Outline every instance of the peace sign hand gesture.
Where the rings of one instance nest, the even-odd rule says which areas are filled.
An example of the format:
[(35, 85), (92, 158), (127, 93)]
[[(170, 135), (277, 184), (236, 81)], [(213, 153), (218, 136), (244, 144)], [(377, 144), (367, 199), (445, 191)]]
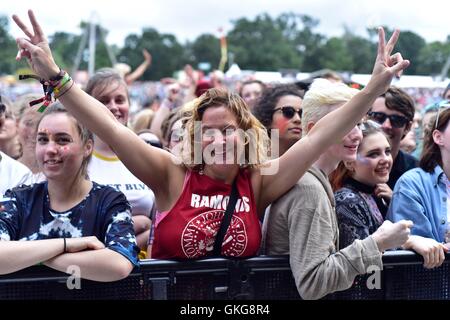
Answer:
[(408, 67), (410, 63), (408, 60), (404, 60), (399, 52), (391, 55), (399, 36), (399, 30), (395, 30), (387, 44), (385, 42), (385, 34), (384, 30), (381, 26), (378, 30), (379, 39), (377, 55), (371, 79), (367, 85), (377, 96), (381, 95), (387, 91), (394, 76), (400, 77), (404, 69)]
[(28, 10), (28, 14), (33, 30), (33, 34), (17, 15), (13, 15), (12, 17), (15, 22), (28, 38), (21, 37), (16, 39), (19, 51), (15, 60), (19, 60), (23, 58), (27, 58), (29, 65), (40, 78), (49, 79), (55, 76), (59, 73), (59, 67), (55, 64), (47, 39), (38, 23), (32, 10)]

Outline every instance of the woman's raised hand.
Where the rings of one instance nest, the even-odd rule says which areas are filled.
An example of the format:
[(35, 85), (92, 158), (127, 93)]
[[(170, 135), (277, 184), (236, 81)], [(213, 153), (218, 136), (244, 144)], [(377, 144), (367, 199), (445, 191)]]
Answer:
[(377, 56), (371, 78), (367, 86), (378, 96), (386, 92), (394, 76), (398, 77), (402, 74), (403, 70), (409, 66), (410, 62), (403, 59), (400, 53), (391, 54), (399, 37), (399, 30), (395, 30), (386, 45), (385, 42), (385, 34), (384, 30), (381, 26), (378, 30), (379, 39)]
[(12, 17), (15, 22), (28, 38), (22, 37), (16, 39), (19, 51), (15, 60), (19, 60), (23, 58), (27, 58), (29, 65), (38, 76), (44, 79), (49, 79), (55, 76), (59, 73), (59, 68), (55, 63), (47, 40), (32, 10), (28, 10), (28, 14), (32, 27), (33, 31), (32, 33), (17, 15), (13, 15)]

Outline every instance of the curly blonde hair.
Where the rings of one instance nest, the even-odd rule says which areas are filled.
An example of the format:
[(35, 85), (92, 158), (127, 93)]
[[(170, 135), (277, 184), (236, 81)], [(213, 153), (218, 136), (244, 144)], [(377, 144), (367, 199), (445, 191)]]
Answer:
[[(242, 167), (252, 168), (257, 167), (264, 163), (267, 159), (269, 143), (270, 141), (265, 128), (256, 117), (252, 115), (245, 101), (238, 95), (225, 90), (212, 88), (206, 91), (189, 106), (190, 116), (185, 125), (185, 133), (188, 139), (183, 139), (181, 150), (181, 154), (182, 163), (188, 168), (192, 170), (199, 170), (203, 164), (203, 159), (201, 163), (196, 162), (195, 151), (195, 145), (201, 146), (201, 141), (195, 141), (194, 136), (196, 128), (194, 124), (202, 120), (204, 112), (211, 107), (226, 107), (236, 116), (238, 128), (244, 131), (247, 142), (244, 143), (245, 161), (242, 165)], [(250, 155), (255, 155), (255, 158), (250, 158)]]

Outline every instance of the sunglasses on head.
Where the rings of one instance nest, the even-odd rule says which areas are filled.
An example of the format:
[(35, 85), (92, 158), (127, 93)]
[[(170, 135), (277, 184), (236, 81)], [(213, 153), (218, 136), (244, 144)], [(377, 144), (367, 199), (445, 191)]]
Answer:
[(406, 125), (409, 121), (406, 117), (398, 115), (388, 115), (382, 112), (369, 112), (368, 115), (369, 118), (380, 124), (383, 124), (386, 120), (388, 117), (393, 128), (400, 128)]
[(298, 109), (298, 110), (291, 106), (282, 106), (284, 107), (277, 108), (272, 111), (275, 112), (276, 112), (280, 110), (285, 118), (290, 119), (294, 117), (295, 113), (299, 113), (298, 114), (301, 119), (302, 115), (302, 109)]
[(366, 131), (368, 131), (372, 129), (377, 130), (381, 130), (381, 124), (378, 123), (372, 120), (366, 120), (358, 124), (359, 129), (364, 133)]
[(435, 125), (434, 128), (437, 129), (438, 125), (439, 118), (441, 109), (445, 109), (450, 108), (450, 101), (445, 100), (438, 103), (438, 105), (436, 119)]

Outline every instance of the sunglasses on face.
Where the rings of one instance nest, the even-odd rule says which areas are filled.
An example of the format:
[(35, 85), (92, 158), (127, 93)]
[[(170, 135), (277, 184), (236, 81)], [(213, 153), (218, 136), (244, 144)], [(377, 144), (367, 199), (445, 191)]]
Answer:
[(301, 119), (302, 115), (302, 109), (298, 109), (298, 110), (291, 106), (282, 106), (284, 107), (274, 109), (273, 112), (276, 112), (280, 110), (285, 118), (290, 119), (294, 117), (295, 113), (299, 113), (298, 114)]
[(386, 120), (388, 117), (393, 128), (401, 128), (406, 125), (409, 121), (407, 118), (399, 115), (388, 115), (382, 112), (369, 112), (368, 115), (369, 118), (380, 124), (383, 124)]

